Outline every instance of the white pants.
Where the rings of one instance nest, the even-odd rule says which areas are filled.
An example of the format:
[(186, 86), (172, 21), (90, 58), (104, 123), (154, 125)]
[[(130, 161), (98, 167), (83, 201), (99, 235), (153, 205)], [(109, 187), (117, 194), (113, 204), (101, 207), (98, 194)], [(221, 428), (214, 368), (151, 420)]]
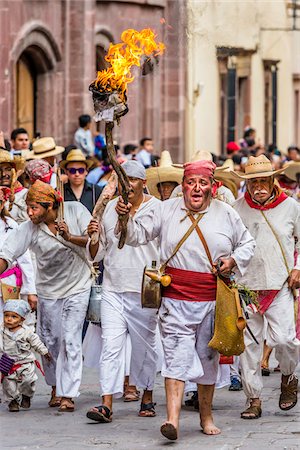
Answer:
[[(247, 398), (260, 398), (263, 386), (261, 371), (261, 361), (263, 353), (263, 342), (265, 336), (268, 347), (275, 348), (275, 356), (279, 363), (281, 371), (283, 375), (288, 375), (294, 372), (299, 360), (299, 348), (300, 342), (296, 337), (294, 314), (294, 302), (292, 293), (285, 285), (278, 294), (273, 302), (263, 316), (259, 313), (253, 313), (252, 309), (248, 307), (249, 320), (247, 322), (259, 345), (255, 343), (246, 328), (244, 337), (245, 341), (245, 350), (240, 356), (241, 373), (244, 392)], [(264, 332), (265, 326), (264, 321), (267, 323), (266, 336)]]
[(35, 383), (38, 378), (35, 372), (35, 362), (28, 362), (30, 363), (25, 363), (19, 368), (11, 374), (3, 378), (3, 382), (2, 387), (5, 400), (10, 402), (10, 401), (18, 399), (20, 394), (27, 396), (31, 398), (34, 394), (35, 390)]
[(126, 362), (126, 343), (127, 333), (129, 333), (132, 347), (130, 366), (130, 383), (147, 390), (153, 390), (155, 381), (157, 356), (155, 343), (156, 337), (157, 315), (155, 310), (141, 307), (139, 293), (116, 293), (103, 290), (101, 304), (101, 316), (102, 342), (103, 346), (100, 364), (100, 388), (103, 396), (112, 394), (118, 397), (123, 396), (123, 390)]
[(162, 376), (165, 377), (185, 381), (191, 381), (198, 384), (210, 385), (215, 384), (217, 378), (219, 361), (219, 353), (208, 346), (208, 342), (212, 339), (214, 328), (214, 322), (215, 302), (195, 302), (163, 298), (159, 313), (164, 359), (162, 371)]
[(71, 398), (79, 396), (79, 390), (82, 374), (82, 329), (88, 305), (90, 293), (90, 289), (67, 298), (54, 300), (39, 297), (38, 310), (38, 334), (48, 349), (54, 359), (49, 363), (42, 357), (46, 383), (51, 386), (56, 386), (56, 390), (57, 396), (62, 396)]

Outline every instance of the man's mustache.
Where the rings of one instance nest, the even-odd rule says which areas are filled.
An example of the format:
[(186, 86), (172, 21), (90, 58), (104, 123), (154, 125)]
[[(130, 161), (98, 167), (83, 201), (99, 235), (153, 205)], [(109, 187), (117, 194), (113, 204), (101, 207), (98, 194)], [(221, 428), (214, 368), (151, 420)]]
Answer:
[(268, 191), (265, 189), (257, 189), (254, 191), (254, 195), (261, 194), (268, 194)]

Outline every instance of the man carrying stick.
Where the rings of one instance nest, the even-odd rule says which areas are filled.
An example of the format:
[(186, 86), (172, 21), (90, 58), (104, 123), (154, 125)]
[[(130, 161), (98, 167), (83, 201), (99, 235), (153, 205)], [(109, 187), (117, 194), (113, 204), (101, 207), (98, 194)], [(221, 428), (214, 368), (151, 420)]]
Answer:
[(81, 336), (83, 323), (88, 305), (91, 283), (91, 272), (90, 267), (85, 258), (85, 248), (88, 238), (85, 233), (91, 216), (85, 207), (78, 202), (67, 202), (64, 206), (65, 221), (57, 222), (58, 210), (61, 199), (60, 194), (49, 185), (38, 180), (29, 189), (26, 200), (28, 213), (30, 220), (22, 223), (18, 229), (12, 231), (9, 239), (4, 243), (0, 256), (0, 273), (29, 248), (35, 253), (37, 266), (36, 290), (39, 298), (38, 307), (38, 334), (47, 347), (53, 358), (51, 365), (43, 360), (46, 380), (48, 385), (52, 386), (52, 395), (48, 406), (60, 406), (60, 411), (74, 411), (73, 397), (77, 397), (81, 380), (82, 366)]
[[(104, 266), (103, 289), (101, 303), (101, 323), (103, 343), (100, 365), (100, 385), (102, 396), (102, 405), (91, 408), (87, 413), (87, 417), (101, 423), (107, 423), (112, 421), (112, 414), (113, 396), (120, 398), (123, 394), (123, 385), (125, 373), (126, 347), (126, 337), (129, 332), (132, 345), (132, 350), (130, 368), (130, 384), (135, 385), (144, 390), (139, 415), (141, 417), (155, 417), (155, 405), (152, 398), (152, 394), (156, 373), (156, 346), (157, 310), (142, 308), (141, 303), (141, 289), (143, 270), (146, 265), (150, 265), (153, 260), (158, 260), (158, 249), (157, 242), (150, 242), (146, 245), (133, 248), (126, 245), (121, 249), (118, 248), (119, 243), (114, 233), (114, 229), (118, 219), (115, 209), (117, 198), (108, 203), (104, 213), (101, 225), (100, 242), (93, 245), (92, 240), (89, 245), (91, 259), (99, 261), (104, 258)], [(128, 197), (131, 204), (130, 214), (137, 218), (146, 214), (152, 215), (160, 201), (153, 197), (143, 193), (146, 182), (146, 175), (144, 167), (138, 161), (127, 161), (122, 166), (129, 180), (130, 191)], [(87, 230), (91, 236), (100, 229), (97, 221), (92, 220)]]
[[(145, 245), (157, 237), (160, 237), (161, 262), (169, 261), (164, 273), (171, 276), (172, 282), (164, 291), (159, 315), (164, 355), (162, 374), (165, 378), (167, 405), (167, 420), (161, 425), (161, 433), (170, 440), (176, 440), (178, 436), (179, 418), (185, 380), (190, 380), (198, 384), (200, 415), (200, 421), (203, 432), (208, 435), (215, 435), (220, 433), (213, 420), (211, 408), (219, 361), (219, 354), (207, 345), (212, 337), (213, 332), (216, 291), (216, 278), (212, 273), (212, 268), (202, 242), (194, 229), (170, 260), (171, 255), (193, 223), (198, 220), (214, 264), (219, 262), (221, 275), (228, 275), (234, 267), (243, 274), (253, 254), (254, 241), (236, 212), (228, 205), (212, 198), (215, 164), (209, 160), (185, 164), (182, 184), (183, 198), (175, 198), (158, 204), (151, 210), (137, 216), (130, 216), (127, 227), (127, 237), (126, 244), (136, 247)], [(121, 217), (132, 209), (132, 204), (125, 205), (120, 197), (115, 210)]]

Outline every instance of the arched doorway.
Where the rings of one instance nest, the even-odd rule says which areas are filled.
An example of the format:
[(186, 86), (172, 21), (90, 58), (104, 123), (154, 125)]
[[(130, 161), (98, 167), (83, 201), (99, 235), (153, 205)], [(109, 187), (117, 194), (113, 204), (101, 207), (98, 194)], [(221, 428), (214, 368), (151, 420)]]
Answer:
[(33, 66), (24, 53), (19, 59), (16, 66), (17, 90), (17, 95), (16, 110), (17, 116), (16, 123), (18, 128), (25, 128), (27, 131), (31, 140), (36, 134), (36, 74)]
[(57, 77), (57, 70), (58, 64), (61, 60), (61, 55), (57, 44), (50, 30), (40, 24), (33, 22), (30, 26), (26, 25), (19, 32), (11, 52), (12, 58), (12, 70), (15, 74), (15, 80), (13, 94), (14, 101), (13, 116), (13, 126), (24, 127), (32, 139), (39, 131), (44, 135), (50, 133), (58, 127), (59, 120), (57, 114), (53, 114), (56, 106), (55, 88)]

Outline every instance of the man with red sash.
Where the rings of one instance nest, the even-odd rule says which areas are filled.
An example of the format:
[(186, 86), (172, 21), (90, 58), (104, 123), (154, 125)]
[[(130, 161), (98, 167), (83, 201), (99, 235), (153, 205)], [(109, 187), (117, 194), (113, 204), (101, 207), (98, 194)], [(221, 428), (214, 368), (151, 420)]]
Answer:
[[(260, 345), (256, 344), (246, 329), (245, 336), (246, 351), (240, 357), (243, 387), (249, 402), (249, 407), (240, 415), (244, 419), (255, 419), (260, 417), (262, 412), (260, 399), (263, 386), (260, 361), (261, 361), (265, 324), (267, 324), (266, 335), (266, 343), (268, 347), (275, 348), (275, 356), (279, 363), (282, 374), (279, 408), (287, 411), (296, 405), (298, 380), (294, 373), (299, 360), (299, 348), (300, 342), (296, 338), (294, 314), (294, 301), (293, 290), (300, 287), (300, 207), (294, 199), (288, 197), (274, 182), (274, 175), (280, 171), (273, 171), (271, 163), (266, 156), (262, 155), (256, 157), (250, 157), (245, 167), (245, 175), (241, 176), (246, 182), (247, 191), (244, 196), (235, 202), (234, 207), (241, 217), (244, 223), (256, 241), (256, 249), (246, 273), (238, 277), (238, 282), (257, 292), (260, 305), (259, 312), (248, 307), (249, 326)], [(298, 258), (294, 265), (295, 240), (297, 240)]]
[[(178, 436), (179, 418), (185, 381), (197, 382), (200, 407), (200, 422), (204, 433), (210, 435), (220, 434), (220, 430), (214, 425), (211, 408), (220, 355), (207, 345), (213, 334), (216, 291), (216, 279), (212, 272), (212, 267), (195, 228), (173, 257), (169, 260), (166, 271), (173, 278), (169, 287), (165, 289), (159, 314), (164, 355), (162, 374), (165, 378), (165, 384), (167, 403), (167, 420), (161, 425), (161, 433), (170, 440), (176, 440)], [(182, 185), (183, 197), (174, 198), (153, 206), (151, 210), (138, 217), (129, 217), (126, 243), (133, 246), (143, 245), (157, 237), (160, 237), (161, 262), (165, 263), (169, 259), (178, 243), (186, 233), (193, 221), (201, 218), (199, 224), (214, 262), (220, 264), (220, 270), (223, 275), (229, 274), (234, 267), (243, 274), (253, 254), (255, 243), (236, 212), (228, 204), (212, 198), (215, 164), (211, 161), (198, 161), (185, 164)], [(130, 209), (120, 198), (116, 207), (119, 215), (127, 213)]]

